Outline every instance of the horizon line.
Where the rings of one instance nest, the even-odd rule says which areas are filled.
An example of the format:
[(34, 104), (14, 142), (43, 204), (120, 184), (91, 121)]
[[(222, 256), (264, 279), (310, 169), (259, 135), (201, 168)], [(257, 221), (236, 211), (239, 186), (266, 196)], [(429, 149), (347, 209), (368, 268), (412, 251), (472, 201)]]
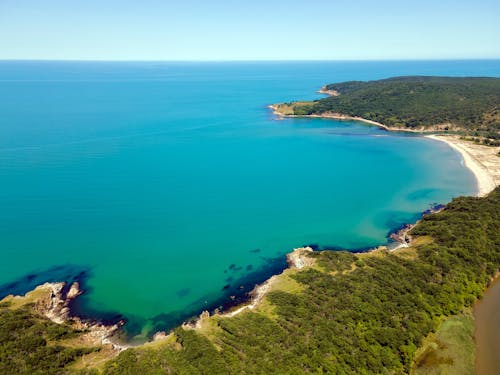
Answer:
[(136, 59), (51, 59), (41, 59), (35, 58), (31, 59), (5, 58), (0, 58), (0, 62), (125, 62), (129, 62), (184, 63), (223, 63), (250, 62), (254, 63), (263, 62), (387, 62), (420, 61), (493, 61), (500, 60), (500, 56), (496, 57), (452, 58), (401, 58), (379, 59), (293, 59)]

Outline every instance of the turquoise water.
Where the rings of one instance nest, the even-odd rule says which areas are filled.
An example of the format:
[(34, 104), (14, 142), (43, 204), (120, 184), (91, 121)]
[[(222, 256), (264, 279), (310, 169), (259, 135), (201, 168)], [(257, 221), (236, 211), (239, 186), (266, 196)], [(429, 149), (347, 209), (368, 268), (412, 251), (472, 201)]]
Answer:
[(229, 301), (228, 297), (249, 288), (283, 266), (284, 255), (293, 248), (305, 244), (352, 249), (364, 248), (387, 242), (388, 231), (413, 220), (433, 203), (445, 203), (455, 196), (475, 193), (475, 179), (463, 166), (460, 156), (443, 143), (388, 132), (354, 122), (297, 119), (277, 120), (266, 107), (270, 103), (322, 97), (314, 92), (325, 83), (355, 79), (374, 79), (403, 74), (500, 75), (499, 61), (444, 62), (294, 63), (156, 63), (0, 62), (0, 254), (0, 292), (20, 292), (41, 281), (81, 279), (87, 292), (76, 307), (83, 313), (106, 318), (121, 313), (129, 320), (128, 329), (133, 333), (171, 327), (197, 312)]

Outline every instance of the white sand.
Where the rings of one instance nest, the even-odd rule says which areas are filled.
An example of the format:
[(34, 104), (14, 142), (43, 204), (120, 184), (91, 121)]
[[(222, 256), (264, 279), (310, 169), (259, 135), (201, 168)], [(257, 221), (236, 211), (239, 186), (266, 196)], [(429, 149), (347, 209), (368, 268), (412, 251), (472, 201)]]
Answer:
[(500, 147), (491, 147), (475, 144), (471, 142), (459, 139), (459, 136), (449, 135), (428, 135), (424, 137), (446, 143), (461, 154), (463, 158), (465, 166), (470, 169), (476, 178), (478, 191), (476, 196), (484, 196), (496, 188), (500, 183), (500, 157), (496, 155), (500, 152)]

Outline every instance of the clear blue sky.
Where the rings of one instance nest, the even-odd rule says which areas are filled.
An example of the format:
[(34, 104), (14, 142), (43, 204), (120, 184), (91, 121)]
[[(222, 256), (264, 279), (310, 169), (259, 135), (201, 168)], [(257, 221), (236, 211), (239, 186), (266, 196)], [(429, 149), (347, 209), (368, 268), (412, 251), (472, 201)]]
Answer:
[(250, 0), (244, 1), (224, 0), (0, 0), (0, 59), (73, 59), (106, 60), (243, 60), (290, 59), (294, 60), (337, 59), (411, 59), (500, 58), (500, 0), (494, 0), (311, 0)]

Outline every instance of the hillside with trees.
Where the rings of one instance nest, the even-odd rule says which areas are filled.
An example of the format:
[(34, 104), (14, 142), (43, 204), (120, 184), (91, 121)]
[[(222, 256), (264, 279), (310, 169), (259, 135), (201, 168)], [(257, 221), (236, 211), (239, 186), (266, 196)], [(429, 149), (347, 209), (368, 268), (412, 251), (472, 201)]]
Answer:
[(311, 102), (287, 103), (293, 106), (293, 114), (298, 116), (334, 113), (375, 121), (392, 128), (426, 131), (426, 130), (461, 131), (468, 135), (477, 136), (500, 141), (500, 78), (481, 78), (407, 76), (373, 81), (351, 81), (326, 85), (323, 89), (339, 94)]

